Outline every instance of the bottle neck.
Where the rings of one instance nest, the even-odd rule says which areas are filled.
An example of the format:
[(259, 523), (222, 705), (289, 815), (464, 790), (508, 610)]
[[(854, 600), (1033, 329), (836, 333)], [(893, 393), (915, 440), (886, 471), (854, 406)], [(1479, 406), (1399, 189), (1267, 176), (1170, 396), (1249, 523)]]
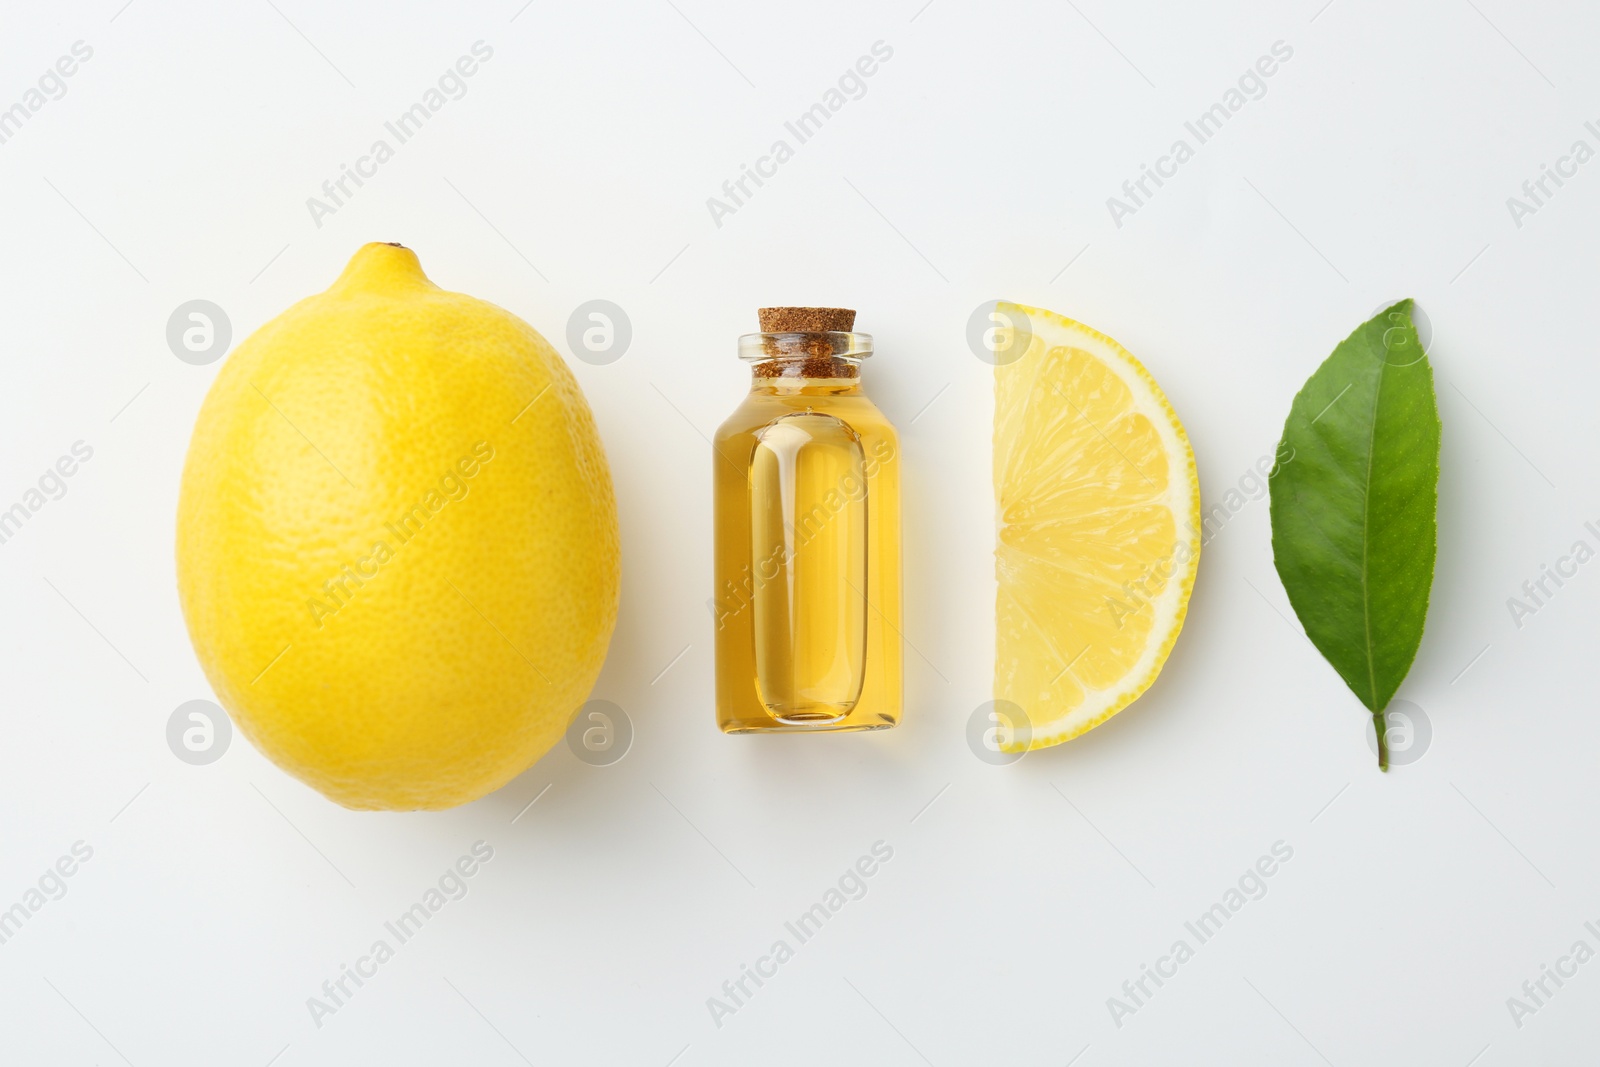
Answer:
[(798, 355), (785, 355), (752, 364), (751, 392), (759, 394), (855, 395), (862, 393), (860, 361), (836, 356)]
[(740, 337), (740, 355), (752, 368), (752, 394), (857, 395), (861, 393), (861, 364), (873, 351), (871, 335), (832, 331), (816, 332), (780, 332), (751, 334)]

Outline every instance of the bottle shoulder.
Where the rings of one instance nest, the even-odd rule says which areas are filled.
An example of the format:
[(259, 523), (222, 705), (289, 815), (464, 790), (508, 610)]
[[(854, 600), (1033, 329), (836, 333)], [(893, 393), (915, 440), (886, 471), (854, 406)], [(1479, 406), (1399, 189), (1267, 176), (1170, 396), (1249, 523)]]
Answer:
[(805, 413), (814, 413), (834, 416), (861, 433), (898, 438), (887, 417), (865, 393), (841, 395), (816, 395), (800, 393), (753, 393), (748, 394), (720, 426), (716, 435), (720, 439), (752, 431), (786, 415)]

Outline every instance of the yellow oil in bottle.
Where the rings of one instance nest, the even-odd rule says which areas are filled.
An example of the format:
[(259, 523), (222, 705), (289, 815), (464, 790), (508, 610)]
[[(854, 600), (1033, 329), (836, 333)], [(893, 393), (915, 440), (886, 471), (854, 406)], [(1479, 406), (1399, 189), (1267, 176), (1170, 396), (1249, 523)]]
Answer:
[(718, 431), (714, 443), (717, 704), (718, 724), (726, 732), (856, 730), (888, 728), (898, 723), (901, 708), (900, 559), (898, 439), (892, 426), (861, 389), (858, 365), (870, 352), (870, 336), (837, 330), (754, 334), (741, 339), (741, 354), (755, 365), (751, 393)]

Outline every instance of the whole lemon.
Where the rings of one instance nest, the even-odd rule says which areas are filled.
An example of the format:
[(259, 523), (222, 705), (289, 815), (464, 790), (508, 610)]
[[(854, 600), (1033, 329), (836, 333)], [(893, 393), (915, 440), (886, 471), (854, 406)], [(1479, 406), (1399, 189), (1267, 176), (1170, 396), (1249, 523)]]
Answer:
[(251, 335), (225, 363), (200, 410), (183, 473), (177, 525), (177, 576), (188, 630), (207, 677), (242, 732), (275, 763), (339, 803), (357, 809), (441, 809), (471, 801), (507, 783), (558, 741), (598, 675), (614, 625), (619, 598), (619, 535), (610, 474), (589, 408), (571, 372), (546, 340), (514, 315), (485, 302), (436, 287), (423, 273), (415, 253), (397, 244), (364, 245), (328, 291), (301, 301)]

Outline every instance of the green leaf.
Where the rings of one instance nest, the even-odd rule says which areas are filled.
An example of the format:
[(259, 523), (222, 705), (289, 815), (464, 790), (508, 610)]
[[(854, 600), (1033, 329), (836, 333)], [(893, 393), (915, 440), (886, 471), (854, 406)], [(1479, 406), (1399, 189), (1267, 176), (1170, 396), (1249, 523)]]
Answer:
[(1410, 668), (1423, 634), (1436, 554), (1440, 427), (1431, 369), (1411, 319), (1412, 300), (1402, 300), (1359, 327), (1335, 349), (1295, 397), (1279, 447), (1280, 465), (1271, 482), (1271, 517), (1275, 565), (1293, 607), (1312, 642), (1374, 716), (1381, 768), (1388, 769), (1383, 712)]

